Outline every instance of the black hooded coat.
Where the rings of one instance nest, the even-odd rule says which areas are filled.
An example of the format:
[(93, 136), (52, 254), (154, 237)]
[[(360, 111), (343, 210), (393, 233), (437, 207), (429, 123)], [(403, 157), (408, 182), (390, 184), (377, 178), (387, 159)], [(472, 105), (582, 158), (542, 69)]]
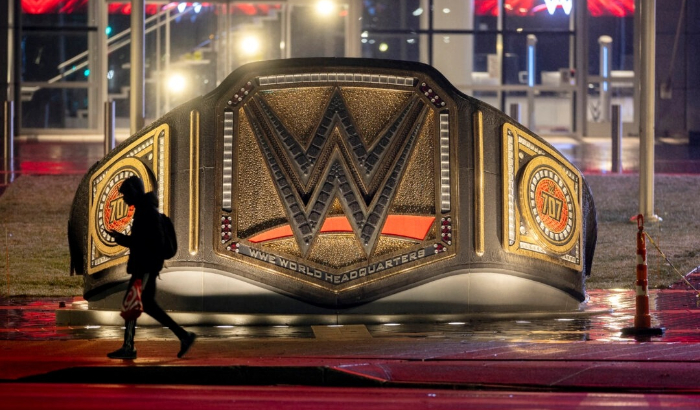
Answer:
[(130, 235), (118, 234), (114, 236), (117, 244), (129, 248), (130, 252), (127, 264), (127, 273), (139, 276), (149, 273), (158, 273), (163, 267), (164, 261), (162, 248), (163, 244), (163, 234), (160, 222), (160, 214), (158, 210), (158, 199), (152, 191), (145, 194), (143, 184), (140, 179), (131, 177), (125, 180), (119, 191), (123, 193), (127, 190), (132, 190), (135, 209)]

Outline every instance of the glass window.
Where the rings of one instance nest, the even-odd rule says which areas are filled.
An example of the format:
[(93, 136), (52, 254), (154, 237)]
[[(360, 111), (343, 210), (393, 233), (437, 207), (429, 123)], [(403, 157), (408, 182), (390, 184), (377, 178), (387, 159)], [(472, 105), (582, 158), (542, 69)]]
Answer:
[(424, 49), (428, 39), (428, 35), (406, 34), (371, 34), (364, 32), (361, 39), (362, 45), (362, 58), (375, 58), (422, 62), (420, 51), (422, 46)]
[[(561, 70), (568, 70), (570, 66), (570, 47), (573, 37), (567, 33), (530, 34), (522, 33), (504, 35), (504, 63), (503, 68), (505, 73), (504, 77), (507, 84), (550, 85), (560, 85)], [(530, 81), (528, 77), (529, 65), (532, 61), (535, 65), (535, 78)], [(534, 50), (530, 49), (534, 39)]]
[[(610, 105), (617, 104), (622, 107), (623, 122), (634, 122), (634, 98), (634, 0), (616, 0), (607, 2), (589, 1), (588, 30), (587, 36), (589, 50), (588, 59), (589, 66), (588, 75), (604, 77), (606, 69), (612, 78), (611, 82), (602, 82), (594, 80), (588, 83), (588, 108), (586, 113), (588, 121), (595, 122), (608, 121)], [(602, 50), (604, 43), (608, 48), (607, 53)]]
[(494, 33), (481, 34), (477, 32), (473, 37), (473, 53), (474, 57), (472, 63), (474, 84), (496, 85), (501, 83), (501, 64), (498, 55), (498, 35)]
[(21, 109), (22, 117), (22, 128), (88, 128), (88, 90), (84, 88), (75, 89), (39, 87), (22, 87), (23, 99)]
[(57, 29), (68, 27), (86, 27), (88, 24), (87, 18), (88, 6), (87, 1), (83, 2), (72, 0), (44, 0), (40, 1), (21, 1), (22, 25), (28, 27), (47, 27)]
[(343, 57), (345, 53), (345, 27), (347, 12), (346, 8), (338, 5), (328, 10), (318, 9), (314, 4), (307, 6), (293, 5), (291, 16), (291, 57)]
[(609, 36), (612, 40), (610, 61), (612, 70), (634, 70), (634, 10), (631, 4), (632, 9), (623, 9), (627, 11), (621, 15), (615, 15), (605, 11), (602, 7), (599, 12), (594, 13), (589, 8), (588, 30), (589, 62), (589, 73), (592, 75), (599, 75), (601, 66), (600, 55), (600, 46), (599, 41), (602, 36)]
[(87, 50), (88, 40), (88, 33), (66, 33), (30, 32), (22, 36), (21, 48), (22, 54), (22, 82), (56, 82), (73, 81), (82, 82), (87, 81), (90, 74), (89, 68), (84, 59), (71, 64), (63, 64), (69, 59)]
[(524, 1), (526, 0), (506, 0), (505, 7), (504, 26), (505, 30), (522, 30), (526, 31), (530, 30), (551, 31), (568, 31), (570, 27), (570, 21), (573, 16), (571, 7), (572, 2), (557, 1), (534, 0)]
[(428, 24), (421, 24), (422, 19), (426, 19), (428, 14), (427, 9), (427, 0), (403, 0), (399, 1), (393, 0), (366, 0), (362, 2), (362, 26), (363, 30), (372, 30), (377, 29), (381, 30), (410, 29), (416, 30)]
[(457, 0), (433, 0), (433, 28), (439, 30), (469, 30), (473, 29), (474, 14), (472, 6), (469, 1)]
[(433, 36), (433, 66), (439, 70), (449, 81), (458, 88), (463, 88), (473, 83), (472, 75), (474, 63), (474, 35), (440, 33)]

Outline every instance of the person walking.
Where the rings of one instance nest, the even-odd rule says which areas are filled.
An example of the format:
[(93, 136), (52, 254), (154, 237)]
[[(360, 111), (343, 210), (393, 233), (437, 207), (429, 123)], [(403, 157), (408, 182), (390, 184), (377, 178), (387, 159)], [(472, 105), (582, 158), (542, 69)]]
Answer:
[[(135, 208), (130, 236), (114, 231), (107, 232), (115, 239), (117, 244), (129, 248), (130, 252), (126, 270), (131, 276), (127, 289), (127, 294), (136, 279), (141, 279), (143, 284), (142, 293), (143, 311), (171, 330), (180, 339), (181, 347), (176, 357), (180, 358), (185, 355), (196, 340), (196, 334), (185, 330), (174, 321), (155, 301), (156, 285), (156, 280), (164, 263), (163, 250), (163, 233), (160, 222), (160, 214), (158, 210), (158, 199), (153, 192), (145, 193), (143, 181), (138, 176), (132, 176), (124, 180), (119, 190), (126, 204)], [(136, 320), (125, 320), (124, 344), (120, 349), (106, 355), (110, 358), (117, 359), (134, 359), (138, 356), (134, 346), (134, 338), (136, 326)]]

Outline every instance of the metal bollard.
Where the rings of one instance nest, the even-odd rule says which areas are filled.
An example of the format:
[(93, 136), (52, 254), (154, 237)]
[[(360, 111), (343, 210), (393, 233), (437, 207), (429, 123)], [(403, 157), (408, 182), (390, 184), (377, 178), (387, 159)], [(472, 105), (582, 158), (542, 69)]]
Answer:
[(616, 104), (612, 106), (612, 114), (611, 121), (612, 149), (611, 153), (612, 159), (612, 164), (611, 171), (615, 173), (622, 173), (622, 164), (621, 160), (622, 154), (622, 136), (623, 132), (621, 112), (621, 106)]
[(611, 84), (610, 82), (612, 70), (612, 45), (613, 41), (611, 37), (603, 34), (598, 41), (600, 48), (600, 76), (602, 77), (602, 81), (600, 85), (600, 103), (602, 118), (600, 119), (604, 122), (609, 120), (610, 112), (608, 108), (610, 106), (611, 98)]
[(510, 117), (514, 119), (516, 121), (520, 123), (521, 121), (521, 105), (518, 103), (511, 103), (510, 106)]
[(104, 155), (106, 155), (116, 146), (115, 127), (115, 101), (109, 101), (104, 104), (105, 109), (104, 132)]
[(3, 107), (3, 136), (2, 155), (3, 159), (2, 170), (5, 176), (3, 179), (5, 184), (9, 184), (14, 178), (14, 101), (5, 101)]
[(537, 83), (536, 78), (537, 73), (536, 66), (536, 46), (538, 41), (536, 36), (533, 34), (527, 34), (527, 64), (528, 80), (527, 103), (528, 101), (527, 110), (527, 126), (529, 129), (534, 131), (536, 127), (535, 120), (535, 99), (534, 88)]

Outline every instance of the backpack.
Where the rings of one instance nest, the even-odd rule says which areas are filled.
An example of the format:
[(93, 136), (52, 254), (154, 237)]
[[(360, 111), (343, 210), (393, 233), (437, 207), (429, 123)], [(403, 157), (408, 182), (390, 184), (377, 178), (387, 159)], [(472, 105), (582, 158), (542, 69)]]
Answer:
[(164, 214), (160, 213), (160, 223), (162, 234), (163, 245), (162, 248), (162, 255), (164, 259), (170, 259), (176, 255), (177, 251), (177, 240), (175, 231), (174, 226), (170, 218)]

